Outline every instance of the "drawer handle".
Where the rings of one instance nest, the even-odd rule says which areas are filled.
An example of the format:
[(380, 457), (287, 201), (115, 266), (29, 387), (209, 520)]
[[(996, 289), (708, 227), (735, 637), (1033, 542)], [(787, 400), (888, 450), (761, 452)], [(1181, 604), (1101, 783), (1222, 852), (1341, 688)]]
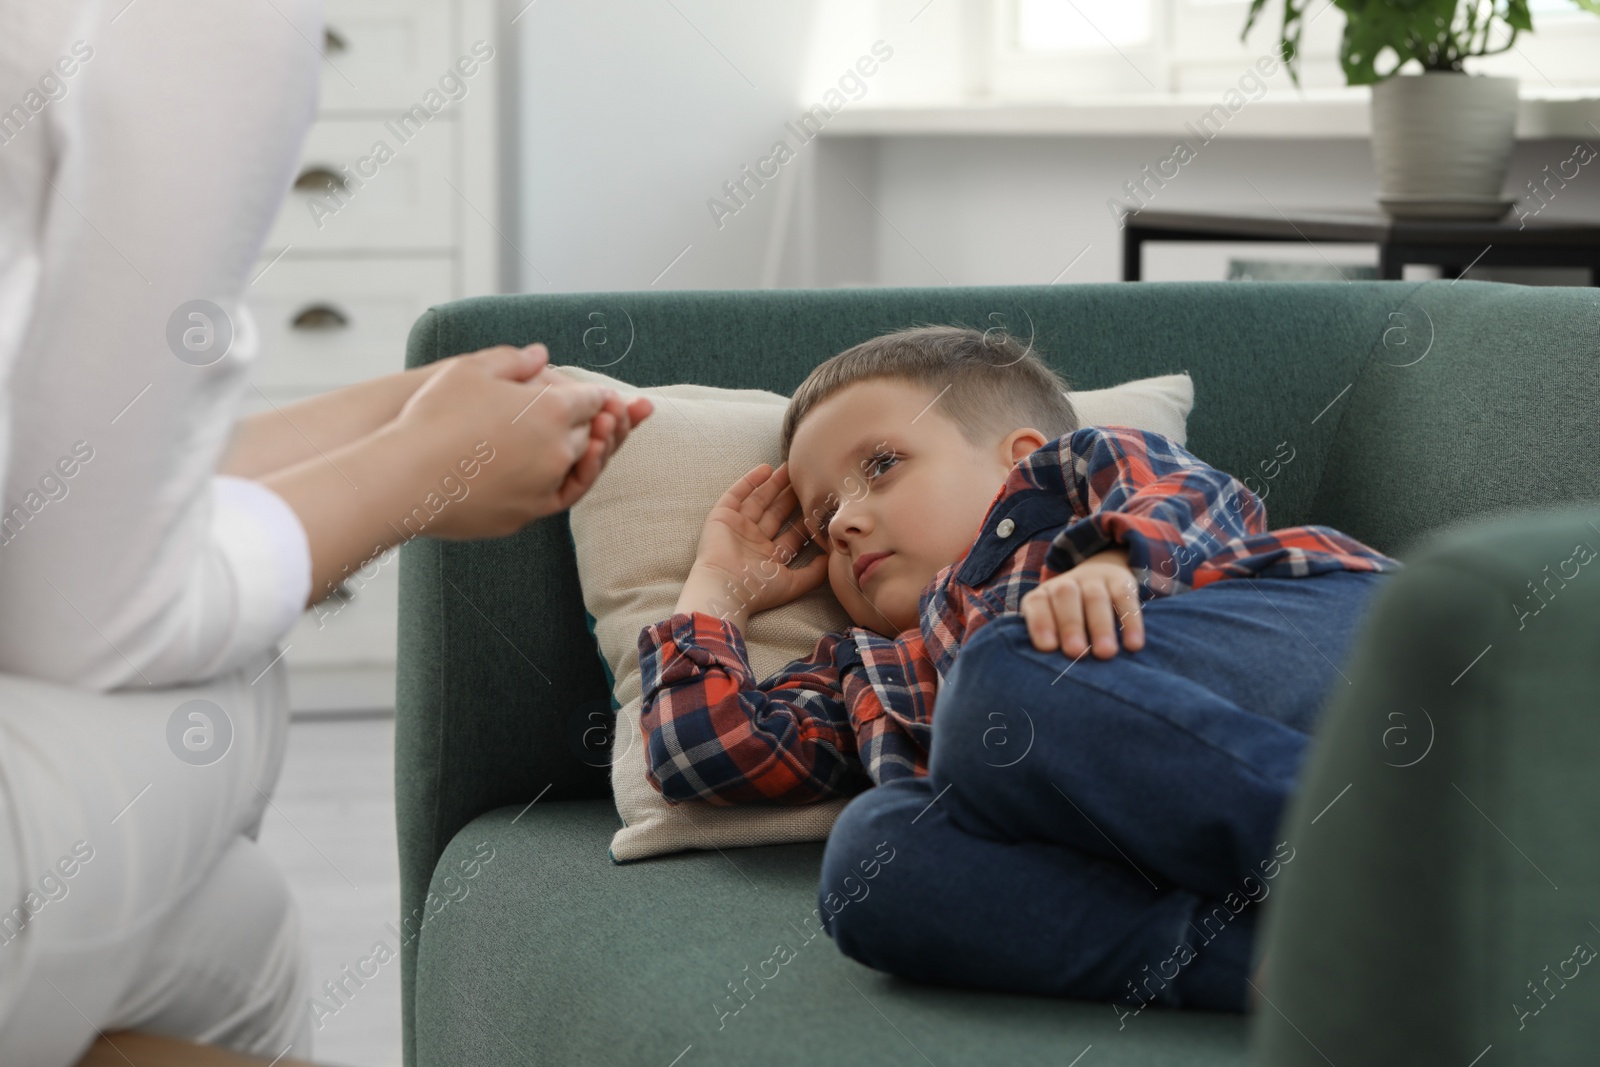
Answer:
[(305, 331), (332, 331), (347, 328), (349, 324), (348, 317), (336, 308), (326, 304), (314, 304), (303, 309), (292, 320), (293, 329)]
[(341, 175), (325, 166), (317, 165), (306, 168), (296, 179), (293, 186), (296, 191), (311, 194), (341, 193), (346, 191), (346, 181)]
[(324, 51), (331, 53), (345, 52), (348, 48), (348, 44), (344, 37), (333, 28), (327, 26), (324, 37)]

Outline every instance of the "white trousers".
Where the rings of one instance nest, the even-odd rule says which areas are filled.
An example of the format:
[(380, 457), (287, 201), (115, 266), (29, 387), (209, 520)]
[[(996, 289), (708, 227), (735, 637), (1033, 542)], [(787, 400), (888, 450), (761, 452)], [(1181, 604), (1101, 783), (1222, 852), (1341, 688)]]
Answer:
[(309, 974), (296, 910), (283, 877), (253, 841), (281, 768), (289, 720), (285, 671), (274, 648), (236, 672), (190, 687), (98, 694), (0, 674), (0, 901), (23, 903), (0, 915), (0, 1063), (10, 1067), (70, 1067), (102, 1031), (127, 1028), (184, 1037), (266, 1057), (310, 1058)]

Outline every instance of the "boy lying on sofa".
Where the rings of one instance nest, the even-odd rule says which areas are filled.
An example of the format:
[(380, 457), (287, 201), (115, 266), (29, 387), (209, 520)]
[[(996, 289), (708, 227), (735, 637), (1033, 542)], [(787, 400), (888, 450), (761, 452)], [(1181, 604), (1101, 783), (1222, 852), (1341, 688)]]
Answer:
[[(759, 465), (726, 492), (707, 518), (674, 616), (640, 631), (642, 718), (651, 783), (671, 802), (796, 805), (853, 793), (827, 840), (819, 892), (826, 929), (845, 954), (876, 969), (927, 982), (1138, 1003), (1244, 1011), (1258, 907), (1294, 845), (1274, 838), (1321, 706), (1372, 594), (1398, 562), (1329, 527), (1267, 530), (1263, 503), (1238, 480), (1203, 463), (1167, 437), (1124, 427), (1079, 427), (1060, 376), (1010, 337), (956, 327), (924, 327), (876, 337), (821, 363), (795, 393), (784, 417), (782, 465)], [(786, 603), (827, 580), (854, 624), (766, 680), (752, 677), (741, 632), (750, 614)], [(824, 550), (801, 565), (808, 540)], [(870, 897), (858, 875), (872, 868)]]

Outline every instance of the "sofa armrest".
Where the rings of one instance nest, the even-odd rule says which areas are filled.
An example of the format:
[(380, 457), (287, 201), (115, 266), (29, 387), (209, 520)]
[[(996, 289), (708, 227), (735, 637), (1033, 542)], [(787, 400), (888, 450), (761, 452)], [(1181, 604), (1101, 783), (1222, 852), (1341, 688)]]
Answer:
[(1492, 1045), (1494, 1062), (1555, 1063), (1587, 1061), (1600, 1041), (1600, 972), (1575, 960), (1575, 946), (1600, 944), (1600, 668), (1600, 510), (1539, 513), (1459, 528), (1432, 540), (1379, 596), (1347, 671), (1351, 683), (1334, 694), (1280, 834), (1297, 851), (1266, 906), (1264, 994), (1252, 1024), (1252, 1062), (1275, 1065), (1473, 1063)]
[[(485, 812), (514, 803), (610, 797), (608, 753), (594, 751), (595, 719), (613, 716), (605, 669), (587, 625), (566, 512), (534, 522), (513, 536), (468, 542), (415, 538), (400, 549), (395, 749), (396, 818), (401, 882), (402, 1004), (411, 1004), (418, 939), (410, 936), (421, 923), (428, 889), (439, 857), (460, 829)], [(412, 367), (474, 346), (442, 334), (441, 314), (431, 310), (413, 327), (407, 363)], [(413, 1012), (404, 1011), (403, 1024), (407, 1063), (413, 1046)]]

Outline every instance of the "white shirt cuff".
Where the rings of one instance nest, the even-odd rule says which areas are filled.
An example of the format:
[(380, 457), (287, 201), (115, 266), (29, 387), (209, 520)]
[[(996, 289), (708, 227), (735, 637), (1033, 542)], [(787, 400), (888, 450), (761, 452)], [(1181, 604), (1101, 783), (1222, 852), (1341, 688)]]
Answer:
[(212, 526), (213, 543), (228, 562), (237, 589), (237, 626), (226, 658), (231, 664), (272, 646), (290, 630), (304, 612), (311, 587), (311, 563), (309, 542), (301, 521), (283, 498), (259, 482), (228, 475), (212, 476)]

